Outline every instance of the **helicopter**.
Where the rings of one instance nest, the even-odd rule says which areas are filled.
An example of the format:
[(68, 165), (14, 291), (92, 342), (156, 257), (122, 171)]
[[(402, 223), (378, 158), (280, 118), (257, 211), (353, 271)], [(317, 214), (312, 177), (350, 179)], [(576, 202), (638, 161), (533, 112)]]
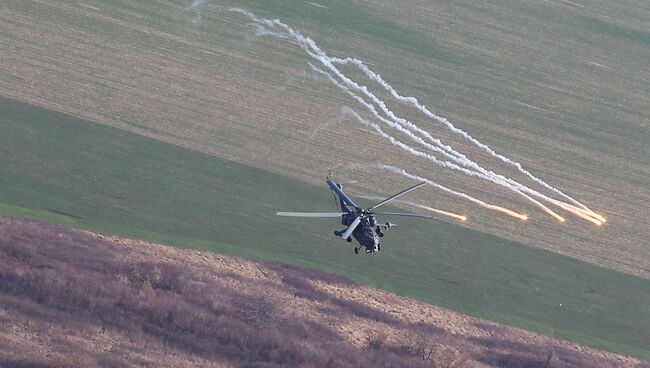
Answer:
[(366, 254), (375, 254), (381, 250), (380, 238), (384, 236), (384, 231), (398, 225), (388, 222), (381, 224), (377, 223), (376, 215), (387, 216), (397, 216), (414, 217), (432, 219), (437, 219), (432, 215), (413, 213), (385, 212), (374, 212), (376, 208), (385, 204), (426, 184), (426, 182), (422, 182), (405, 189), (393, 195), (388, 197), (372, 206), (367, 208), (363, 208), (355, 204), (343, 191), (343, 185), (328, 178), (326, 182), (330, 189), (338, 199), (341, 208), (341, 212), (322, 213), (310, 212), (277, 212), (276, 216), (315, 218), (336, 218), (341, 217), (342, 225), (347, 227), (343, 230), (335, 230), (334, 235), (348, 242), (352, 242), (352, 238), (356, 239), (360, 246), (355, 246), (354, 251), (357, 255), (363, 246)]

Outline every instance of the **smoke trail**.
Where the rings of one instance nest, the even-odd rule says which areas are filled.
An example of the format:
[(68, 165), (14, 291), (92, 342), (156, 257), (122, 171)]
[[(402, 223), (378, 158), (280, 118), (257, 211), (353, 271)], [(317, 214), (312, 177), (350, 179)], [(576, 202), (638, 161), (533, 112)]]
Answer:
[[(450, 154), (439, 148), (431, 145), (426, 142), (398, 124), (395, 124), (381, 117), (374, 107), (366, 102), (338, 83), (328, 74), (327, 75), (331, 81), (336, 84), (339, 88), (346, 90), (350, 95), (369, 109), (377, 118), (408, 135), (419, 143), (454, 160), (463, 164), (468, 165), (484, 173), (482, 177), (505, 186), (522, 195), (551, 215), (560, 221), (564, 222), (564, 219), (539, 202), (524, 194), (520, 190), (514, 187), (524, 188), (525, 186), (499, 175), (497, 178), (495, 173), (486, 170), (457, 152), (450, 147), (444, 146), (449, 150), (455, 153), (455, 155)], [(278, 26), (290, 35), (294, 40), (298, 42), (306, 53), (326, 66), (345, 82), (354, 88), (363, 90), (365, 94), (371, 96), (373, 101), (385, 107), (385, 111), (389, 111), (382, 102), (369, 92), (365, 86), (360, 86), (348, 78), (342, 73), (329, 61), (330, 57), (325, 54), (316, 44), (313, 40), (304, 36), (287, 25), (278, 20), (270, 20), (257, 18), (254, 14), (239, 8), (231, 8), (230, 11), (241, 13), (251, 18), (254, 22), (272, 27)], [(423, 132), (420, 128), (411, 123), (401, 119), (402, 122)], [(310, 64), (315, 71), (324, 72)], [(429, 137), (437, 142), (441, 142), (435, 139), (425, 132), (428, 137)], [(468, 170), (460, 170), (469, 173), (473, 171)], [(494, 181), (489, 178), (495, 176)], [(513, 182), (507, 185), (507, 181)]]
[(480, 173), (466, 169), (445, 161), (441, 161), (434, 157), (426, 153), (416, 150), (384, 132), (378, 125), (370, 122), (362, 118), (355, 111), (349, 110), (350, 114), (358, 120), (362, 124), (372, 128), (381, 136), (389, 140), (391, 144), (403, 149), (415, 156), (425, 158), (438, 165), (460, 171), (468, 175), (490, 180), (511, 190), (527, 199), (539, 207), (544, 211), (558, 220), (564, 223), (565, 219), (538, 201), (532, 198), (526, 194), (504, 182), (500, 181), (496, 182), (492, 180), (488, 177)]
[[(276, 19), (270, 20), (257, 18), (254, 14), (243, 9), (237, 8), (229, 8), (230, 11), (241, 13), (249, 17), (255, 22), (257, 26), (264, 25), (271, 27), (278, 26), (283, 29), (295, 40), (300, 44), (304, 51), (313, 58), (319, 61), (334, 73), (349, 86), (355, 89), (360, 90), (367, 96), (371, 98), (387, 115), (395, 120), (398, 124), (405, 125), (423, 135), (438, 146), (438, 148), (426, 143), (420, 139), (418, 142), (437, 152), (441, 153), (462, 165), (471, 167), (477, 170), (485, 170), (477, 164), (466, 157), (449, 146), (445, 145), (439, 140), (433, 137), (427, 132), (423, 130), (416, 125), (402, 118), (395, 116), (393, 112), (388, 109), (384, 102), (371, 93), (366, 86), (361, 86), (347, 77), (335, 67), (331, 61), (337, 59), (329, 57), (312, 39), (304, 36), (287, 25)], [(372, 111), (375, 116), (385, 122), (388, 122), (379, 115), (373, 106), (357, 98), (361, 103)], [(485, 175), (491, 175), (495, 173), (490, 172)], [(269, 31), (269, 34), (277, 34)], [(319, 68), (317, 71), (322, 72)]]
[[(348, 108), (347, 112), (362, 124), (373, 129), (380, 135), (389, 141), (393, 145), (403, 149), (414, 156), (424, 158), (440, 166), (456, 170), (464, 173), (468, 175), (484, 179), (507, 188), (522, 196), (536, 205), (544, 211), (555, 218), (564, 223), (565, 219), (538, 201), (525, 194), (518, 187), (507, 182), (505, 177), (496, 178), (483, 172), (469, 170), (447, 161), (442, 161), (431, 155), (424, 152), (419, 151), (384, 132), (377, 124), (368, 121), (359, 116), (355, 111)], [(329, 78), (331, 82), (367, 107), (377, 117), (389, 125), (399, 130), (414, 140), (424, 145), (429, 145), (416, 135), (411, 132), (398, 125), (379, 116), (374, 107), (366, 102), (359, 96), (355, 94), (346, 87), (342, 85), (326, 72), (310, 64), (313, 70), (322, 74)], [(518, 183), (514, 182), (520, 187), (524, 187)]]
[(528, 220), (527, 216), (504, 207), (490, 204), (469, 195), (465, 193), (456, 191), (443, 186), (429, 179), (409, 173), (403, 169), (393, 166), (381, 163), (369, 164), (364, 164), (354, 163), (356, 164), (339, 165), (334, 168), (355, 169), (379, 169), (386, 170), (413, 180), (423, 181), (432, 186), (451, 194), (470, 201), (484, 208), (504, 213), (513, 217), (523, 220)]
[[(563, 193), (559, 193), (573, 201), (583, 208), (579, 208), (553, 199), (529, 188), (513, 180), (485, 169), (450, 147), (444, 145), (425, 131), (404, 119), (398, 118), (387, 108), (385, 104), (370, 92), (365, 86), (361, 86), (348, 78), (333, 65), (333, 60), (340, 62), (348, 62), (356, 60), (358, 66), (377, 81), (397, 99), (409, 102), (429, 116), (441, 122), (453, 131), (460, 134), (492, 155), (525, 171), (519, 164), (495, 152), (488, 146), (481, 143), (462, 130), (456, 128), (447, 120), (432, 113), (424, 107), (414, 98), (401, 96), (377, 74), (373, 72), (361, 62), (355, 59), (344, 59), (332, 58), (323, 52), (313, 40), (304, 36), (287, 25), (276, 19), (272, 20), (258, 18), (252, 13), (240, 8), (232, 8), (228, 10), (246, 15), (254, 22), (257, 34), (264, 35), (272, 35), (285, 38), (290, 38), (297, 42), (309, 56), (319, 61), (334, 73), (350, 87), (360, 90), (378, 104), (383, 111), (392, 118), (396, 119), (398, 126), (405, 125), (423, 135), (443, 149), (429, 145), (427, 147), (446, 156), (462, 165), (471, 167), (483, 173), (486, 179), (507, 187), (521, 194), (553, 216), (563, 222), (563, 219), (545, 206), (522, 193), (523, 191), (548, 201), (562, 208), (590, 221), (596, 217), (604, 220), (604, 218)], [(373, 105), (371, 111), (383, 121), (388, 121), (380, 117)], [(287, 35), (272, 31), (277, 27), (281, 28)], [(361, 99), (356, 99), (367, 107), (372, 106)], [(560, 191), (541, 181), (544, 185), (558, 192)], [(420, 138), (417, 142), (421, 144), (426, 143)], [(409, 136), (413, 139), (415, 135), (410, 132)], [(396, 129), (395, 124), (390, 125)], [(542, 180), (535, 177), (536, 181)]]
[[(274, 28), (278, 26), (285, 30), (292, 38), (298, 42), (308, 55), (315, 59), (320, 61), (330, 69), (336, 72), (337, 76), (349, 82), (354, 86), (361, 87), (343, 75), (332, 63), (328, 61), (329, 57), (317, 46), (313, 40), (305, 37), (285, 24), (276, 19), (276, 20), (261, 19), (250, 12), (240, 8), (230, 8), (229, 11), (240, 13), (250, 18), (254, 23), (256, 31), (256, 35), (271, 35), (286, 38), (284, 35), (264, 28), (263, 26)], [(527, 217), (517, 213), (498, 206), (493, 206), (469, 196), (467, 194), (454, 191), (427, 179), (428, 183), (438, 188), (474, 201), (484, 207), (492, 209), (497, 209), (523, 219), (527, 219)], [(401, 129), (401, 131), (432, 149), (442, 153), (444, 152), (425, 142), (421, 138), (417, 137), (409, 131), (405, 129)], [(206, 0), (196, 0), (191, 4), (199, 17), (202, 8), (207, 2)], [(371, 109), (376, 116), (380, 117), (375, 108), (359, 98), (358, 100)], [(429, 137), (433, 142), (442, 144), (440, 141), (430, 136), (426, 131), (419, 130)], [(444, 147), (459, 156), (464, 158), (464, 156), (453, 150), (451, 147), (446, 146)], [(413, 128), (419, 129), (420, 128), (412, 124)], [(382, 118), (382, 120), (388, 123), (388, 120)], [(366, 88), (365, 92), (371, 93)], [(478, 174), (470, 170), (466, 171)], [(404, 148), (409, 147), (404, 144)], [(435, 157), (429, 156), (435, 159)]]
[(346, 64), (352, 64), (358, 67), (362, 71), (372, 80), (376, 82), (392, 95), (396, 99), (409, 103), (427, 116), (441, 123), (454, 132), (461, 135), (478, 147), (489, 153), (492, 156), (497, 158), (503, 162), (513, 166), (534, 181), (548, 189), (566, 198), (603, 221), (606, 219), (591, 210), (583, 204), (537, 177), (524, 168), (521, 164), (506, 157), (496, 152), (490, 147), (482, 143), (474, 138), (466, 132), (456, 127), (447, 119), (432, 112), (423, 105), (414, 97), (406, 97), (401, 95), (377, 73), (368, 68), (363, 62), (355, 58), (331, 58), (330, 60), (335, 63)]
[[(439, 148), (426, 142), (420, 137), (416, 135), (411, 131), (396, 123), (382, 117), (373, 105), (365, 101), (364, 99), (353, 92), (348, 88), (341, 84), (328, 73), (310, 63), (308, 63), (312, 70), (326, 77), (336, 86), (369, 110), (377, 119), (406, 135), (417, 143), (418, 143), (431, 150), (445, 155), (445, 152)], [(343, 109), (354, 116), (360, 118), (353, 110), (347, 108), (347, 110)], [(479, 165), (475, 166), (480, 169)], [(443, 162), (449, 163), (446, 161), (440, 161)], [(447, 157), (451, 156), (446, 155)]]
[[(362, 123), (372, 128), (385, 138), (389, 140), (392, 144), (404, 149), (417, 156), (424, 157), (439, 165), (457, 170), (471, 176), (476, 176), (485, 179), (514, 191), (533, 203), (547, 213), (561, 222), (565, 222), (565, 219), (538, 201), (523, 193), (524, 192), (549, 202), (582, 218), (598, 225), (603, 223), (598, 220), (594, 220), (593, 212), (587, 212), (582, 209), (554, 199), (538, 192), (512, 179), (485, 169), (472, 161), (465, 165), (476, 169), (476, 171), (469, 170), (458, 166), (447, 161), (441, 161), (432, 156), (416, 150), (409, 146), (398, 141), (393, 137), (387, 134), (377, 125), (366, 121), (353, 111), (349, 111)], [(377, 118), (381, 121), (403, 133), (416, 142), (457, 162), (459, 158), (450, 155), (446, 152), (424, 141), (421, 137), (417, 136), (411, 131), (396, 123), (382, 117), (377, 111), (375, 107), (364, 100), (349, 89), (341, 84), (328, 73), (320, 69), (309, 63), (310, 67), (315, 71), (327, 77), (332, 83), (345, 92), (364, 106)]]
[[(416, 140), (421, 144), (434, 151), (442, 154), (456, 162), (481, 172), (487, 176), (495, 178), (499, 183), (506, 182), (520, 190), (539, 197), (598, 225), (603, 224), (599, 221), (593, 221), (593, 217), (603, 220), (605, 219), (596, 213), (588, 209), (586, 210), (555, 200), (519, 183), (514, 180), (495, 173), (480, 166), (452, 148), (443, 144), (438, 140), (433, 138), (429, 134), (407, 120), (395, 116), (393, 112), (388, 109), (383, 101), (380, 100), (364, 86), (360, 86), (355, 82), (350, 80), (336, 69), (331, 67), (329, 63), (322, 62), (327, 65), (347, 84), (353, 88), (360, 90), (378, 104), (383, 111), (401, 125), (405, 125), (421, 133), (444, 150), (444, 151), (423, 143), (421, 140)], [(524, 195), (528, 199), (549, 214), (558, 220), (564, 222), (564, 218), (560, 216), (545, 206), (529, 197)], [(388, 122), (377, 113), (375, 109), (371, 109), (367, 103), (362, 103), (371, 110), (375, 116), (395, 129), (396, 126)], [(326, 74), (332, 82), (336, 84), (339, 88), (343, 88), (330, 75)], [(316, 70), (314, 66), (310, 64), (311, 67)], [(334, 60), (338, 58), (328, 58)], [(407, 134), (412, 138), (414, 136)], [(523, 195), (519, 190), (518, 193)], [(317, 70), (322, 73), (322, 70)]]
[[(272, 20), (262, 19), (258, 18), (253, 14), (243, 9), (237, 8), (229, 8), (230, 11), (242, 13), (252, 19), (256, 28), (256, 32), (260, 33), (259, 28), (265, 25), (272, 28), (276, 26), (280, 27), (296, 41), (306, 53), (314, 59), (319, 61), (350, 87), (354, 89), (360, 90), (382, 109), (385, 113), (399, 124), (407, 126), (412, 129), (421, 134), (445, 151), (436, 150), (444, 154), (458, 156), (454, 159), (464, 165), (477, 166), (474, 162), (469, 159), (449, 146), (445, 145), (439, 140), (430, 135), (430, 134), (416, 125), (402, 118), (395, 116), (393, 112), (388, 109), (384, 102), (371, 93), (366, 86), (362, 86), (345, 76), (331, 61), (333, 58), (329, 57), (312, 39), (304, 36), (287, 25), (276, 19)], [(272, 31), (268, 31), (264, 34), (277, 35), (277, 33)]]
[(199, 24), (202, 18), (202, 14), (205, 9), (221, 9), (221, 7), (213, 4), (210, 4), (210, 0), (193, 0), (188, 7), (190, 11), (195, 14), (192, 20), (193, 24)]

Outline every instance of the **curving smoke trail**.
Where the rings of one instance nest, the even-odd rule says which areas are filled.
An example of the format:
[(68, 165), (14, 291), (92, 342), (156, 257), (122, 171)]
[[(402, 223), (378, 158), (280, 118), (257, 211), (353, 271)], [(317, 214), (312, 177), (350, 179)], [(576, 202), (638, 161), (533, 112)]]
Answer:
[[(478, 170), (474, 171), (459, 166), (448, 161), (442, 161), (431, 155), (424, 152), (419, 151), (384, 132), (379, 125), (370, 122), (360, 116), (353, 110), (344, 108), (342, 111), (346, 111), (360, 123), (375, 130), (378, 134), (386, 139), (393, 145), (403, 149), (416, 157), (422, 157), (440, 166), (459, 171), (467, 175), (484, 179), (507, 188), (522, 196), (540, 208), (545, 212), (561, 222), (565, 222), (565, 219), (540, 202), (525, 193), (529, 194), (547, 201), (580, 217), (597, 225), (602, 225), (603, 222), (588, 213), (582, 211), (576, 207), (549, 197), (519, 183), (511, 179), (485, 169), (477, 165)], [(405, 134), (413, 140), (437, 152), (441, 151), (423, 141), (422, 138), (415, 135), (410, 131), (380, 116), (372, 104), (370, 104), (341, 84), (328, 73), (316, 67), (309, 63), (310, 67), (315, 71), (327, 77), (333, 84), (341, 89), (364, 106), (376, 116), (381, 121)]]
[[(349, 109), (345, 110), (360, 123), (375, 130), (379, 135), (388, 140), (391, 144), (404, 150), (414, 156), (427, 159), (437, 165), (459, 171), (467, 175), (476, 177), (490, 181), (507, 188), (522, 196), (536, 205), (544, 211), (558, 220), (564, 223), (565, 219), (541, 203), (522, 192), (519, 187), (512, 185), (505, 180), (499, 178), (495, 178), (481, 171), (475, 171), (464, 168), (447, 161), (442, 161), (431, 155), (417, 150), (383, 131), (380, 126), (364, 119), (353, 110)], [(329, 78), (331, 82), (367, 107), (380, 119), (390, 126), (399, 130), (414, 140), (424, 145), (428, 145), (420, 137), (416, 136), (411, 132), (394, 123), (380, 117), (377, 113), (373, 106), (364, 101), (361, 97), (355, 94), (346, 87), (342, 85), (326, 72), (310, 64), (313, 70), (320, 73)]]
[[(340, 64), (350, 64), (354, 65), (364, 73), (367, 77), (376, 82), (392, 95), (396, 99), (410, 104), (430, 118), (441, 123), (454, 132), (461, 135), (476, 146), (487, 152), (492, 156), (504, 162), (517, 168), (520, 172), (524, 174), (534, 181), (548, 189), (564, 197), (580, 207), (584, 210), (595, 215), (599, 215), (591, 210), (586, 206), (560, 190), (550, 185), (541, 179), (535, 176), (527, 170), (518, 162), (512, 160), (496, 152), (490, 147), (474, 138), (468, 133), (456, 127), (447, 119), (432, 112), (425, 106), (420, 103), (417, 98), (410, 96), (402, 96), (388, 83), (382, 78), (380, 74), (373, 71), (365, 65), (362, 61), (355, 58), (334, 58), (330, 61)], [(605, 219), (600, 217), (601, 221)]]
[[(605, 218), (591, 210), (576, 200), (531, 174), (518, 163), (496, 152), (488, 146), (478, 141), (462, 130), (457, 128), (446, 119), (431, 112), (414, 97), (406, 97), (401, 95), (390, 85), (358, 59), (330, 57), (311, 39), (278, 20), (274, 20), (259, 18), (249, 11), (239, 8), (231, 8), (227, 10), (245, 15), (252, 20), (257, 36), (270, 35), (291, 40), (297, 43), (309, 56), (318, 61), (338, 78), (342, 84), (330, 74), (310, 64), (312, 69), (326, 76), (337, 86), (370, 111), (380, 121), (408, 136), (412, 140), (432, 151), (440, 154), (455, 163), (440, 160), (429, 154), (419, 151), (387, 134), (376, 124), (368, 122), (351, 110), (353, 116), (360, 122), (370, 127), (393, 144), (418, 157), (423, 157), (436, 164), (460, 171), (466, 174), (484, 179), (505, 187), (524, 197), (560, 221), (564, 219), (531, 196), (546, 201), (599, 225), (606, 221)], [(410, 104), (427, 116), (441, 123), (454, 132), (461, 135), (475, 145), (502, 161), (515, 167), (534, 181), (571, 201), (574, 205), (549, 197), (514, 180), (482, 167), (459, 152), (435, 138), (415, 124), (394, 114), (384, 103), (365, 86), (361, 85), (349, 78), (337, 68), (335, 64), (354, 65), (372, 80), (378, 83), (396, 99)], [(207, 6), (207, 0), (193, 0), (192, 9), (199, 17), (201, 9)], [(350, 90), (361, 91), (372, 103), (366, 101), (361, 97)], [(379, 108), (388, 119), (381, 115), (375, 106)]]

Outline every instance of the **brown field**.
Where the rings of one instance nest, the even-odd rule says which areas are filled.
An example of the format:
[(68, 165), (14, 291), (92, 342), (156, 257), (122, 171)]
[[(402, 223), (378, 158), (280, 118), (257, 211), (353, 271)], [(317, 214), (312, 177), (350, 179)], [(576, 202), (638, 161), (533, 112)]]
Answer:
[[(367, 61), (406, 95), (413, 95), (478, 138), (531, 169), (536, 174), (604, 214), (611, 220), (601, 229), (573, 217), (563, 226), (528, 204), (497, 187), (416, 161), (347, 118), (334, 128), (327, 125), (339, 116), (341, 107), (356, 105), (324, 80), (307, 72), (307, 58), (295, 44), (270, 38), (254, 38), (245, 18), (229, 13), (209, 11), (195, 24), (185, 1), (50, 1), (27, 0), (0, 4), (0, 94), (6, 96), (273, 171), (314, 183), (320, 182), (329, 167), (346, 162), (387, 162), (430, 177), (445, 185), (533, 215), (531, 221), (523, 224), (429, 189), (413, 196), (428, 205), (470, 215), (469, 226), (643, 277), (650, 277), (649, 229), (650, 177), (648, 114), (650, 87), (647, 77), (649, 49), (646, 44), (648, 5), (643, 1), (582, 3), (566, 1), (538, 2), (528, 1), (506, 5), (483, 3), (433, 4), (418, 0), (408, 7), (396, 7), (393, 2), (375, 1), (373, 11), (438, 44), (439, 55), (431, 57), (416, 51), (399, 49), (399, 40), (382, 39), (354, 29), (332, 29), (294, 14), (283, 19), (315, 39), (328, 52), (341, 56), (355, 56)], [(370, 194), (388, 193), (405, 184), (400, 178), (371, 171), (337, 173), (341, 177), (358, 179), (360, 188), (374, 188)], [(486, 166), (515, 175), (449, 133), (396, 105), (435, 135), (466, 152)], [(611, 19), (609, 34), (604, 35), (575, 26), (572, 16)], [(278, 16), (259, 4), (259, 16)], [(329, 9), (315, 0), (313, 10), (325, 12)]]
[(346, 279), (316, 270), (270, 263), (258, 263), (237, 258), (72, 230), (53, 225), (0, 216), (0, 352), (0, 366), (42, 367), (115, 366), (223, 367), (240, 366), (263, 366), (340, 367), (384, 366), (389, 367), (646, 367), (642, 361), (612, 353), (603, 352), (475, 318), (359, 285)]

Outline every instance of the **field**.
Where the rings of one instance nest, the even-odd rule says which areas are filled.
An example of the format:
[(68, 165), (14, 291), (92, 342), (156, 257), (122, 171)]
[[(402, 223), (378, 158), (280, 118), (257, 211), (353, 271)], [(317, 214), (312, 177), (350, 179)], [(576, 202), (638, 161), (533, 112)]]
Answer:
[[(417, 199), (436, 207), (470, 214), (473, 228), (648, 278), (650, 259), (644, 245), (650, 236), (647, 217), (649, 162), (648, 112), (650, 89), (644, 73), (649, 67), (646, 1), (580, 3), (576, 2), (433, 3), (418, 1), (405, 8), (381, 0), (372, 4), (343, 1), (300, 2), (288, 1), (214, 2), (222, 6), (240, 5), (264, 17), (278, 17), (316, 40), (330, 54), (361, 57), (406, 95), (413, 95), (484, 142), (527, 166), (535, 173), (609, 217), (609, 225), (601, 230), (573, 217), (562, 226), (530, 205), (490, 185), (449, 171), (424, 166), (348, 119), (334, 128), (323, 127), (340, 115), (341, 106), (357, 106), (323, 79), (308, 72), (307, 57), (295, 44), (269, 37), (255, 38), (248, 19), (235, 13), (205, 9), (199, 19), (185, 1), (152, 0), (143, 2), (115, 1), (22, 1), (0, 6), (2, 39), (0, 43), (0, 94), (265, 169), (317, 185), (328, 168), (341, 163), (387, 161), (485, 199), (532, 214), (531, 222), (525, 225), (432, 190), (422, 191)], [(462, 148), (484, 165), (515, 175), (433, 123), (405, 111), (435, 135)], [(360, 181), (364, 186), (387, 194), (405, 183), (379, 171), (343, 173)]]
[(313, 186), (275, 174), (108, 127), (2, 98), (0, 124), (4, 133), (0, 139), (0, 160), (5, 163), (0, 188), (0, 211), (85, 229), (264, 260), (279, 261), (324, 269), (360, 282), (443, 307), (593, 346), (647, 358), (650, 326), (646, 307), (650, 302), (650, 285), (647, 280), (445, 222), (411, 221), (387, 237), (381, 255), (374, 257), (355, 256), (347, 243), (336, 240), (330, 233), (339, 223), (326, 220), (289, 220), (272, 216), (277, 209), (335, 209), (332, 198), (324, 186)]
[[(406, 7), (390, 1), (290, 0), (204, 2), (173, 0), (106, 0), (62, 1), (28, 0), (0, 4), (0, 212), (96, 231), (255, 258), (316, 267), (426, 302), (598, 347), (648, 358), (650, 287), (649, 216), (650, 190), (650, 84), (647, 73), (650, 68), (650, 5), (643, 1), (557, 1), (447, 2), (413, 1)], [(571, 216), (564, 226), (498, 187), (417, 161), (348, 118), (341, 119), (341, 107), (357, 105), (327, 81), (308, 70), (309, 57), (293, 42), (271, 37), (256, 37), (247, 17), (224, 10), (237, 5), (265, 18), (278, 18), (307, 35), (331, 55), (359, 57), (406, 95), (411, 95), (473, 135), (609, 218), (606, 227), (598, 228)], [(482, 209), (429, 188), (412, 194), (408, 199), (470, 216), (466, 225), (443, 222), (408, 221), (387, 239), (381, 257), (352, 257), (351, 250), (331, 236), (335, 222), (282, 220), (271, 216), (275, 210), (327, 210), (335, 207), (322, 182), (329, 168), (342, 163), (372, 163), (380, 161), (396, 165), (483, 199), (531, 214), (526, 224)], [(383, 172), (337, 170), (336, 178), (360, 182), (349, 189), (358, 194), (382, 195), (411, 183)], [(488, 167), (530, 183), (439, 126), (398, 103), (390, 106)], [(356, 70), (344, 68), (345, 73), (377, 89)]]

